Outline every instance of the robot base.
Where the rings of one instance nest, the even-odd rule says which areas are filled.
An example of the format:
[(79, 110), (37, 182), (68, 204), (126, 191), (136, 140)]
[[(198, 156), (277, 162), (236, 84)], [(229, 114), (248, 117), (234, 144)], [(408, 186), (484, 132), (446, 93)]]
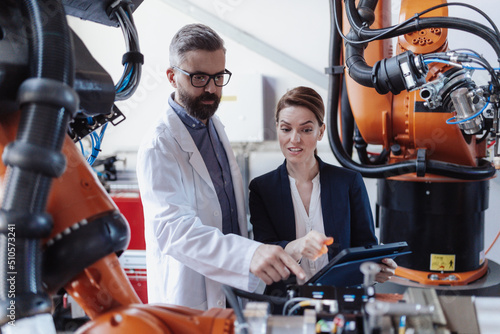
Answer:
[(491, 260), (488, 260), (488, 269), (486, 275), (479, 279), (467, 285), (457, 286), (435, 285), (427, 285), (418, 283), (399, 277), (394, 277), (389, 281), (385, 283), (375, 285), (375, 293), (393, 293), (402, 294), (410, 287), (435, 289), (438, 295), (442, 295), (489, 296), (500, 296), (500, 265)]

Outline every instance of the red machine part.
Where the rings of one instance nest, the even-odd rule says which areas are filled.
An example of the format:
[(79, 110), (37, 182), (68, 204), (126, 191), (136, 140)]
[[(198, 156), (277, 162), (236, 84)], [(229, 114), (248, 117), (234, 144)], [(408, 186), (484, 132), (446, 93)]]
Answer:
[(135, 291), (143, 303), (148, 304), (147, 289), (147, 273), (145, 265), (145, 250), (144, 227), (144, 221), (143, 208), (139, 192), (135, 190), (113, 191), (111, 195), (112, 199), (118, 207), (120, 211), (126, 218), (129, 223), (131, 234), (130, 242), (126, 252), (122, 255), (122, 259), (125, 264), (121, 266), (124, 268), (125, 272)]
[(144, 225), (144, 221), (143, 208), (139, 192), (137, 191), (116, 191), (111, 194), (112, 199), (119, 209), (121, 213), (125, 216), (130, 225), (131, 233), (130, 241), (128, 249), (133, 250), (145, 250)]

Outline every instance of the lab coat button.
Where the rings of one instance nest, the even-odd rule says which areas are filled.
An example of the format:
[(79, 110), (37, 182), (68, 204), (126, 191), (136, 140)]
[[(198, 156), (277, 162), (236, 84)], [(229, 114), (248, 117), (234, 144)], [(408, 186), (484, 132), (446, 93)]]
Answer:
[(214, 211), (214, 216), (218, 216), (219, 214), (219, 212), (218, 211)]
[(223, 301), (222, 300), (218, 300), (217, 303), (218, 306), (223, 306)]

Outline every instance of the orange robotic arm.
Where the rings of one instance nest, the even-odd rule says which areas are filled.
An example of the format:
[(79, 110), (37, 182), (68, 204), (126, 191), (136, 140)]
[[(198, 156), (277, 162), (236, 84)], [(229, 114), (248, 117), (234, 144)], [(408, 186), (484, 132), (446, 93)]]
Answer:
[[(480, 159), (486, 156), (486, 141), (476, 141), (474, 134), (490, 131), (487, 123), (481, 123), (482, 117), (467, 119), (484, 107), (490, 94), (495, 94), (495, 87), (491, 90), (477, 87), (470, 77), (470, 71), (434, 62), (432, 57), (442, 57), (443, 62), (450, 58), (474, 60), (472, 55), (444, 53), (448, 50), (446, 26), (467, 31), (474, 23), (447, 17), (446, 6), (429, 12), (423, 12), (434, 5), (444, 6), (445, 1), (401, 1), (400, 28), (385, 28), (391, 16), (388, 2), (380, 1), (375, 8), (370, 8), (376, 1), (360, 1), (357, 10), (354, 1), (346, 1), (344, 27), (346, 44), (342, 55), (332, 49), (332, 67), (338, 66), (343, 58), (348, 73), (345, 77), (347, 94), (352, 99), (340, 101), (340, 106), (348, 104), (355, 120), (361, 139), (365, 144), (382, 145), (386, 159), (378, 162), (378, 166), (363, 163), (359, 165), (345, 155), (335, 133), (330, 138), (333, 151), (342, 165), (361, 171), (367, 177), (385, 177), (389, 175), (400, 175), (418, 171), (419, 175), (428, 173), (463, 179), (482, 179), (493, 176), (495, 171), (488, 162)], [(500, 50), (493, 31), (485, 27), (474, 31), (492, 43), (496, 51)], [(340, 82), (337, 88), (331, 87), (331, 105), (336, 106), (340, 96)], [(361, 15), (371, 11), (370, 19), (376, 19), (372, 26), (380, 29), (368, 29)], [(388, 56), (392, 51), (392, 45), (387, 43), (389, 37), (398, 37), (397, 54), (393, 57)], [(451, 126), (445, 122), (455, 114), (458, 126)], [(426, 151), (418, 161), (418, 149)], [(466, 94), (472, 95), (467, 99), (459, 100)], [(329, 131), (336, 131), (334, 124)], [(339, 40), (331, 45), (341, 44)], [(336, 118), (332, 117), (331, 122), (336, 122)], [(360, 157), (362, 162), (367, 160)]]
[[(1, 51), (5, 58), (0, 59), (0, 148), (3, 158), (0, 168), (1, 187), (0, 244), (2, 255), (0, 274), (3, 283), (0, 292), (0, 323), (5, 326), (29, 327), (25, 332), (36, 332), (40, 323), (31, 320), (52, 313), (51, 296), (64, 289), (74, 298), (92, 320), (79, 331), (85, 333), (234, 333), (234, 315), (232, 310), (214, 309), (206, 312), (173, 306), (143, 305), (131, 285), (119, 263), (117, 255), (127, 248), (130, 231), (127, 223), (67, 133), (69, 123), (76, 115), (78, 110), (94, 106), (98, 109), (86, 110), (86, 117), (97, 116), (102, 112), (107, 119), (113, 103), (114, 89), (109, 77), (93, 60), (76, 36), (71, 37), (62, 3), (58, 1), (33, 0), (21, 2), (8, 0), (0, 2), (0, 21), (2, 25)], [(116, 98), (123, 99), (133, 93), (134, 88), (122, 84)], [(75, 71), (80, 92), (74, 91)], [(23, 56), (12, 57), (12, 48)], [(76, 71), (73, 62), (76, 57), (79, 66)], [(133, 59), (139, 59), (138, 54), (134, 52)], [(32, 32), (30, 36), (25, 35), (26, 30)]]
[[(499, 33), (493, 22), (488, 18), (491, 27), (465, 19), (448, 17), (447, 2), (442, 0), (414, 1), (402, 1), (398, 25), (390, 26), (391, 9), (387, 1), (345, 1), (343, 19), (340, 15), (341, 2), (332, 0), (337, 22), (342, 22), (344, 46), (340, 51), (341, 35), (334, 36), (331, 53), (331, 67), (345, 64), (345, 90), (341, 84), (341, 76), (332, 77), (330, 89), (329, 137), (333, 152), (343, 166), (359, 171), (366, 177), (378, 178), (377, 222), (380, 226), (381, 242), (407, 241), (413, 254), (398, 259), (400, 275), (406, 266), (411, 280), (429, 284), (467, 285), (487, 272), (483, 241), (484, 212), (488, 206), (488, 180), (495, 175), (495, 167), (487, 158), (487, 146), (498, 145), (498, 95), (500, 87), (499, 77), (479, 52), (468, 50), (451, 51), (447, 39), (448, 29), (455, 29), (472, 34), (487, 41), (499, 57), (500, 53)], [(487, 70), (491, 78), (487, 86), (478, 86), (472, 78), (473, 66)], [(342, 126), (343, 143), (339, 135), (339, 109), (343, 119), (351, 117), (357, 126), (354, 132), (345, 134), (347, 130)], [(352, 158), (349, 151), (351, 143), (355, 144), (360, 162)], [(390, 38), (397, 38), (396, 54), (392, 56), (392, 44), (388, 42)], [(380, 146), (380, 152), (368, 152), (367, 145)], [(467, 4), (462, 4), (467, 7), (487, 15)]]

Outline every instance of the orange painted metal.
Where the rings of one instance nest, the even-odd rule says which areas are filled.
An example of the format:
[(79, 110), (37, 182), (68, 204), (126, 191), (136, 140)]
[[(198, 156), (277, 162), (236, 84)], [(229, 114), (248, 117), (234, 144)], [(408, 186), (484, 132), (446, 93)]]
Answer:
[(72, 296), (90, 318), (93, 319), (102, 314), (115, 308), (132, 304), (141, 304), (141, 302), (119, 262), (117, 257), (114, 253), (107, 256), (88, 267), (73, 280), (65, 286), (66, 291)]
[[(469, 166), (476, 166), (477, 158), (486, 156), (486, 140), (477, 146), (476, 137), (464, 135), (456, 125), (446, 124), (446, 120), (454, 115), (449, 113), (431, 112), (415, 112), (415, 104), (423, 102), (416, 90), (412, 92), (404, 92), (394, 97), (391, 118), (391, 125), (394, 137), (387, 140), (401, 145), (402, 153), (399, 157), (391, 154), (390, 163), (402, 161), (416, 158), (417, 150), (425, 147), (427, 159), (435, 160)], [(468, 272), (441, 273), (421, 271), (400, 267), (396, 271), (396, 275), (421, 284), (435, 286), (443, 285), (456, 286), (466, 285), (485, 275), (487, 271), (487, 262), (481, 268)], [(397, 53), (409, 50), (417, 54), (446, 51), (448, 45), (446, 40), (447, 34), (446, 29), (427, 29), (398, 37)], [(401, 5), (400, 22), (427, 8), (446, 2), (429, 0), (421, 1), (412, 1), (404, 0)], [(415, 182), (445, 182), (457, 180), (442, 176), (428, 175), (419, 178), (413, 173), (392, 178), (402, 181)], [(426, 81), (430, 82), (451, 67), (435, 63), (430, 66)], [(440, 16), (448, 16), (447, 9), (444, 7), (425, 15)], [(450, 275), (455, 276), (454, 280), (448, 279)], [(438, 278), (434, 280), (430, 279), (431, 275)]]
[[(397, 95), (390, 94), (380, 95), (372, 88), (360, 86), (346, 74), (346, 85), (353, 115), (360, 132), (367, 143), (371, 145), (379, 145), (389, 151), (392, 144), (400, 144), (402, 154), (396, 155), (391, 152), (388, 164), (416, 159), (418, 149), (426, 149), (426, 159), (452, 163), (467, 166), (477, 166), (477, 158), (486, 157), (486, 140), (477, 145), (475, 136), (464, 135), (457, 125), (446, 124), (446, 120), (455, 115), (450, 113), (440, 112), (426, 112), (416, 111), (416, 106), (424, 102), (418, 91), (408, 92), (404, 91)], [(410, 50), (415, 54), (447, 51), (448, 47), (447, 36), (447, 29), (430, 28), (422, 30), (398, 37), (395, 50), (397, 54)], [(372, 66), (379, 60), (392, 56), (393, 47), (390, 40), (370, 42), (364, 53), (364, 57), (368, 65)], [(428, 8), (448, 2), (444, 0), (402, 0), (399, 21), (401, 22)], [(379, 1), (375, 13), (375, 23), (370, 27), (374, 29), (391, 26), (391, 1)], [(417, 177), (415, 172), (390, 178), (402, 181), (415, 182), (457, 182), (456, 179), (428, 174), (424, 177)], [(398, 267), (398, 275), (426, 284), (436, 284), (427, 279), (430, 273)], [(486, 265), (472, 273), (453, 273), (460, 278), (456, 281), (446, 281), (451, 285), (458, 285), (478, 278), (485, 274), (487, 266)], [(452, 67), (443, 64), (433, 63), (429, 65), (427, 83), (433, 80)], [(448, 16), (447, 7), (443, 7), (423, 15), (423, 17), (440, 16)], [(347, 34), (350, 27), (344, 14), (343, 33)]]
[(234, 323), (236, 319), (232, 309), (227, 309), (213, 308), (207, 311), (197, 310), (179, 306), (167, 305), (132, 305), (125, 308), (117, 308), (82, 326), (77, 332), (77, 334), (108, 334), (137, 333), (160, 334), (178, 333), (187, 334), (230, 334), (234, 333)]
[[(71, 233), (71, 227), (76, 223), (86, 219), (91, 225), (94, 218), (112, 213), (119, 210), (107, 193), (83, 156), (71, 139), (67, 136), (64, 142), (62, 150), (66, 158), (67, 166), (63, 175), (53, 181), (47, 205), (47, 211), (53, 218), (54, 226), (50, 236), (42, 244), (60, 234)], [(114, 252), (87, 268), (72, 282), (66, 286), (67, 291), (77, 300), (87, 314), (92, 317), (115, 306), (141, 303), (119, 263)], [(14, 140), (19, 121), (20, 112), (2, 116), (0, 123), (0, 153), (2, 153), (6, 145)], [(4, 176), (6, 169), (4, 165), (0, 162), (0, 178)], [(56, 291), (49, 291), (50, 294)]]
[[(349, 75), (345, 75), (346, 84), (352, 111), (358, 127), (363, 137), (367, 143), (378, 145), (382, 145), (388, 149), (389, 145), (388, 138), (392, 137), (390, 125), (390, 112), (392, 108), (392, 94), (380, 95), (372, 88), (362, 86), (356, 83)], [(378, 61), (387, 57), (391, 57), (393, 52), (390, 39), (369, 43), (364, 53), (364, 57), (368, 65), (372, 66)], [(371, 28), (376, 29), (389, 26), (391, 22), (391, 10), (390, 1), (379, 1), (375, 11), (376, 19)], [(343, 26), (343, 31), (345, 35), (349, 32), (350, 27), (344, 9)], [(383, 132), (384, 128), (389, 132)]]
[[(446, 120), (454, 115), (450, 113), (430, 112), (415, 112), (416, 104), (425, 102), (416, 91), (410, 92), (403, 92), (394, 96), (390, 93), (383, 95), (378, 94), (375, 89), (362, 86), (353, 81), (350, 77), (346, 75), (346, 84), (352, 111), (358, 127), (365, 141), (372, 145), (380, 145), (388, 151), (393, 144), (400, 144), (402, 153), (397, 156), (391, 154), (389, 163), (393, 163), (416, 158), (417, 150), (425, 148), (427, 159), (436, 160), (470, 166), (476, 166), (477, 157), (484, 157), (487, 152), (484, 140), (480, 145), (476, 145), (475, 136), (464, 136), (457, 125), (446, 124)], [(416, 54), (444, 51), (447, 47), (447, 29), (426, 29), (417, 32), (399, 37), (395, 52), (400, 53), (407, 50), (411, 50)], [(410, 18), (416, 13), (433, 6), (447, 2), (443, 0), (431, 0), (419, 1), (403, 0), (401, 4), (400, 21)], [(370, 65), (388, 56), (392, 51), (392, 46), (385, 41), (370, 42), (364, 53), (366, 62)], [(390, 1), (383, 1), (378, 4), (375, 14), (377, 18), (372, 28), (386, 27), (390, 25)], [(428, 81), (434, 79), (441, 73), (450, 68), (440, 64), (433, 64), (428, 75)], [(447, 8), (443, 7), (422, 16), (447, 16)], [(344, 23), (344, 33), (348, 32), (349, 25)]]
[[(395, 96), (394, 95), (391, 128), (395, 137), (388, 139), (391, 143), (396, 143), (400, 145), (402, 149), (402, 154), (398, 156), (391, 155), (391, 163), (405, 160), (416, 159), (417, 149), (426, 149), (426, 155), (427, 159), (447, 162), (470, 166), (476, 166), (476, 159), (483, 150), (476, 147), (475, 136), (464, 137), (457, 125), (446, 124), (446, 120), (453, 115), (449, 113), (435, 112), (415, 112), (415, 104), (423, 101), (416, 90), (412, 92), (403, 92)], [(485, 143), (480, 144), (484, 147)]]
[[(177, 306), (143, 305), (120, 264), (116, 255), (112, 253), (92, 264), (71, 280), (64, 288), (82, 308), (92, 320), (79, 329), (78, 333), (184, 333), (205, 333), (234, 334), (234, 312), (230, 309), (213, 309), (203, 311)], [(82, 220), (88, 220), (90, 225), (93, 219), (116, 211), (117, 207), (95, 176), (90, 167), (71, 139), (67, 136), (62, 150), (67, 160), (67, 168), (63, 175), (53, 182), (46, 210), (53, 216), (54, 227), (50, 237), (46, 239), (43, 243), (61, 233)], [(0, 116), (0, 154), (8, 144), (15, 140), (20, 112)], [(0, 180), (5, 177), (6, 167), (0, 162)]]
[[(406, 34), (398, 37), (398, 53), (409, 50), (415, 53), (422, 54), (434, 52), (440, 52), (447, 49), (447, 29), (437, 28), (429, 28)], [(401, 2), (399, 21), (400, 23), (412, 17), (417, 13), (434, 6), (446, 3), (446, 0), (421, 0), (417, 1), (411, 0), (405, 0)], [(445, 6), (432, 11), (421, 16), (422, 17), (448, 16), (448, 7)]]
[[(409, 268), (400, 267), (396, 268), (395, 275), (401, 277), (411, 280), (411, 281), (426, 285), (441, 286), (460, 286), (467, 285), (482, 277), (487, 273), (488, 269), (487, 258), (483, 265), (478, 269), (472, 271), (464, 272), (443, 273), (437, 272), (427, 272), (409, 269)], [(429, 277), (434, 274), (435, 280)]]
[(84, 219), (90, 221), (95, 218), (117, 211), (117, 207), (100, 182), (83, 156), (81, 152), (67, 135), (62, 149), (67, 161), (67, 166), (63, 175), (59, 178), (54, 180), (48, 201), (47, 210), (52, 216), (54, 221), (54, 227), (49, 239), (62, 232), (76, 223)]
[[(54, 226), (50, 236), (45, 241), (51, 239), (76, 223), (84, 219), (90, 220), (93, 218), (108, 214), (118, 210), (116, 205), (101, 184), (80, 151), (69, 137), (68, 135), (65, 139), (62, 150), (66, 159), (66, 169), (62, 176), (53, 180), (51, 189), (47, 205), (47, 210), (53, 218)], [(3, 115), (0, 119), (0, 153), (2, 153), (7, 144), (15, 140), (16, 133), (19, 120), (20, 112), (7, 115)], [(3, 178), (7, 168), (0, 161), (0, 177)]]

